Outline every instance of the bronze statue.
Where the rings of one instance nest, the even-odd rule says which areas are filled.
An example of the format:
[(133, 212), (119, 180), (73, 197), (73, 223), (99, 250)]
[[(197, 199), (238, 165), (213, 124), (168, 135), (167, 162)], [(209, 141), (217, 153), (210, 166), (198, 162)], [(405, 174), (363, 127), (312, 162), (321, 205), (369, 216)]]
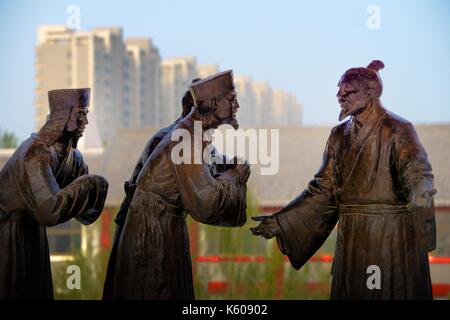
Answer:
[[(108, 262), (104, 287), (103, 296), (104, 301), (113, 299), (115, 270), (117, 256), (117, 252), (119, 241), (130, 205), (136, 189), (136, 181), (145, 163), (155, 148), (161, 141), (174, 127), (179, 121), (188, 115), (194, 105), (191, 93), (188, 89), (182, 99), (182, 112), (179, 118), (174, 121), (171, 125), (160, 130), (150, 138), (141, 154), (129, 180), (124, 183), (125, 197), (122, 202), (119, 210), (115, 219), (116, 227), (113, 244)], [(199, 81), (200, 77), (192, 80), (192, 83)]]
[[(187, 130), (192, 138), (195, 134), (193, 122), (200, 122), (202, 131), (215, 128), (227, 122), (237, 128), (238, 124), (235, 115), (238, 108), (231, 70), (191, 83), (190, 90), (195, 106), (188, 115), (171, 126), (151, 152), (137, 176), (134, 190), (122, 230), (118, 240), (116, 261), (114, 269), (112, 292), (105, 293), (106, 298), (121, 299), (194, 299), (192, 274), (186, 218), (187, 213), (198, 222), (220, 226), (242, 226), (246, 220), (246, 183), (250, 173), (248, 164), (237, 164), (213, 175), (211, 165), (203, 161), (197, 165), (193, 159), (188, 163), (175, 164), (172, 160), (172, 150), (178, 142), (171, 140), (172, 133), (178, 130)], [(202, 141), (202, 151), (210, 146), (209, 142)]]
[(48, 92), (50, 113), (44, 126), (19, 146), (0, 172), (1, 187), (0, 192), (0, 299), (53, 299), (53, 291), (49, 251), (46, 233), (46, 226), (54, 226), (74, 218), (86, 225), (93, 223), (102, 212), (107, 193), (108, 183), (103, 177), (88, 174), (88, 168), (77, 148), (77, 143), (88, 123), (87, 117), (90, 89), (71, 89), (53, 90)]
[[(338, 83), (339, 89), (337, 95), (341, 109), (339, 121), (351, 116), (348, 120), (333, 128), (326, 145), (320, 169), (303, 192), (285, 207), (273, 215), (252, 218), (262, 223), (251, 229), (254, 234), (267, 238), (276, 236), (280, 250), (288, 256), (294, 268), (300, 269), (320, 247), (338, 222), (337, 240), (332, 268), (331, 299), (432, 299), (432, 294), (427, 251), (435, 249), (435, 225), (433, 199), (434, 194), (432, 169), (425, 152), (411, 123), (387, 110), (381, 104), (382, 83), (378, 71), (385, 66), (381, 61), (375, 60), (365, 68), (353, 68), (346, 71)], [(369, 287), (368, 281), (374, 266), (379, 268), (381, 281), (379, 287)]]

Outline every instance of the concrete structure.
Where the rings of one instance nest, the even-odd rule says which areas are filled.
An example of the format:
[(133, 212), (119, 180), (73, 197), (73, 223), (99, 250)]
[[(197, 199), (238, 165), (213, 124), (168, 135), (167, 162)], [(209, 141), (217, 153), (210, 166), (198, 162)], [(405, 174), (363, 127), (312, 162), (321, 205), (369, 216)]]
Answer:
[(272, 89), (266, 81), (254, 83), (253, 88), (255, 98), (254, 117), (254, 126), (266, 126), (270, 123), (271, 119), (270, 118), (271, 114), (272, 98)]
[[(131, 38), (123, 40), (122, 28), (97, 28), (87, 31), (72, 31), (63, 26), (39, 26), (35, 65), (36, 71), (35, 103), (36, 107), (35, 120), (37, 129), (43, 124), (48, 113), (48, 105), (47, 92), (52, 89), (86, 87), (91, 87), (91, 116), (97, 124), (97, 133), (103, 146), (110, 140), (117, 129), (122, 127), (129, 128), (163, 127), (172, 122), (180, 115), (181, 99), (192, 79), (199, 77), (203, 78), (219, 72), (219, 66), (212, 64), (197, 65), (195, 57), (182, 57), (167, 59), (162, 62), (158, 50), (149, 38)], [(267, 82), (254, 83), (250, 77), (235, 75), (236, 88), (241, 106), (239, 121), (242, 127), (300, 125), (300, 106), (292, 95), (276, 91), (272, 97), (273, 90)], [(89, 125), (87, 133), (92, 129)]]
[(203, 78), (216, 74), (220, 72), (218, 65), (212, 64), (202, 64), (197, 66), (197, 74), (199, 78)]
[(91, 87), (91, 111), (95, 116), (102, 141), (104, 145), (119, 127), (144, 127), (158, 125), (154, 120), (160, 106), (160, 59), (158, 51), (152, 44), (150, 39), (129, 39), (125, 45), (121, 28), (98, 28), (83, 32), (72, 31), (63, 26), (39, 26), (38, 31), (38, 39), (35, 64), (36, 72), (35, 103), (36, 109), (35, 120), (37, 129), (44, 123), (48, 110), (47, 92), (53, 89), (87, 87)]
[(131, 39), (126, 39), (126, 56), (124, 62), (124, 96), (122, 114), (123, 127), (139, 128), (152, 127), (157, 127), (159, 124), (158, 120), (161, 106), (161, 85), (160, 81), (161, 77), (161, 59), (157, 48), (153, 46), (151, 40), (147, 38), (133, 38)]
[(272, 105), (270, 109), (271, 112), (269, 125), (273, 126), (277, 126), (281, 127), (301, 125), (301, 105), (293, 95), (289, 93), (282, 90), (272, 90)]
[(256, 103), (255, 94), (253, 88), (253, 81), (251, 77), (247, 76), (243, 76), (237, 75), (235, 78), (235, 82), (236, 90), (238, 97), (240, 108), (238, 112), (238, 118), (240, 126), (245, 128), (254, 126), (259, 120), (255, 116)]
[(197, 60), (193, 57), (179, 57), (177, 58), (163, 60), (162, 65), (162, 106), (159, 121), (160, 126), (165, 126), (171, 123), (178, 118), (181, 113), (181, 100), (189, 85), (193, 79), (198, 77), (197, 70)]

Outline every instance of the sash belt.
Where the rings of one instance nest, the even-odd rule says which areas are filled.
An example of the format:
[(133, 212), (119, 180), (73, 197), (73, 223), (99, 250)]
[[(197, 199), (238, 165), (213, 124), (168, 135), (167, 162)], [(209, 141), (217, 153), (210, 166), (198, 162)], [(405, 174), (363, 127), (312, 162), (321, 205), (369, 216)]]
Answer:
[(398, 205), (384, 204), (364, 204), (360, 205), (356, 204), (348, 205), (344, 205), (340, 204), (342, 205), (338, 205), (338, 211), (340, 215), (396, 215), (401, 214), (403, 215), (410, 214), (410, 211), (407, 210), (407, 205), (405, 204)]

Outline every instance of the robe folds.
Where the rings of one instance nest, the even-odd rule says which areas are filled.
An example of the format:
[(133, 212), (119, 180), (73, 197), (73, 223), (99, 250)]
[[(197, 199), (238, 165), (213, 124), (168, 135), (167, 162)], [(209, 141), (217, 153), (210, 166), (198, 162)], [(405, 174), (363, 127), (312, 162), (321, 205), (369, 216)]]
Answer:
[[(353, 118), (333, 128), (326, 145), (320, 169), (301, 194), (275, 215), (282, 231), (277, 240), (281, 251), (288, 256), (294, 268), (300, 269), (321, 246), (338, 223), (336, 248), (332, 268), (331, 299), (432, 299), (432, 293), (427, 252), (435, 248), (435, 230), (434, 207), (420, 209), (413, 206), (415, 194), (433, 193), (433, 177), (430, 163), (412, 124), (377, 104), (365, 110), (362, 125), (355, 138), (350, 134)], [(380, 272), (380, 288), (374, 288), (368, 285), (368, 279), (373, 273), (371, 265), (378, 267)]]
[(114, 296), (114, 281), (116, 269), (117, 254), (119, 241), (130, 205), (136, 189), (136, 181), (144, 165), (151, 154), (156, 147), (161, 141), (172, 129), (181, 118), (181, 117), (171, 125), (158, 131), (154, 136), (152, 136), (145, 146), (143, 151), (141, 154), (129, 180), (125, 182), (124, 186), (125, 196), (115, 219), (116, 226), (115, 231), (112, 249), (109, 257), (106, 274), (102, 299), (105, 300), (111, 300)]
[(53, 299), (53, 292), (50, 259), (46, 230), (46, 226), (53, 226), (75, 218), (84, 224), (90, 224), (97, 219), (103, 208), (108, 186), (107, 181), (102, 177), (88, 174), (88, 167), (84, 162), (80, 152), (74, 148), (69, 147), (63, 160), (59, 159), (58, 155), (52, 144), (46, 142), (34, 134), (19, 146), (0, 172), (0, 299)]
[(186, 217), (188, 213), (194, 220), (202, 223), (219, 226), (242, 226), (246, 220), (246, 186), (234, 170), (227, 170), (216, 176), (212, 176), (210, 165), (203, 162), (201, 164), (187, 163), (175, 164), (171, 157), (172, 150), (179, 141), (171, 141), (172, 130), (183, 129), (188, 130), (193, 135), (194, 122), (191, 116), (196, 110), (175, 125), (162, 139), (147, 159), (136, 181), (136, 186), (118, 243), (112, 299), (194, 299), (192, 272)]

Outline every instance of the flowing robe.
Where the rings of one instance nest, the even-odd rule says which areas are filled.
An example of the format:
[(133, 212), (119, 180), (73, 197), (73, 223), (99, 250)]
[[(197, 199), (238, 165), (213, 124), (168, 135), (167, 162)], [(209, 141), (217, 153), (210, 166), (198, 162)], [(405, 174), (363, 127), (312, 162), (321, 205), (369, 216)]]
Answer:
[(60, 161), (57, 153), (53, 146), (45, 143), (34, 134), (19, 146), (0, 172), (0, 299), (53, 299), (53, 292), (49, 251), (46, 233), (46, 226), (53, 226), (75, 218), (84, 224), (90, 224), (97, 219), (103, 208), (108, 186), (104, 178), (94, 175), (88, 175), (88, 169), (82, 158), (81, 154), (77, 149), (69, 148), (64, 159)]
[(117, 253), (120, 236), (122, 232), (128, 210), (136, 188), (136, 182), (139, 175), (147, 160), (152, 152), (161, 141), (172, 129), (181, 118), (180, 118), (170, 126), (160, 130), (149, 140), (145, 146), (129, 180), (124, 185), (126, 195), (122, 202), (119, 210), (115, 219), (116, 227), (113, 244), (108, 262), (103, 293), (103, 300), (109, 300), (113, 299), (114, 291), (114, 285), (115, 271), (117, 257)]
[[(435, 230), (434, 207), (423, 209), (413, 209), (410, 205), (414, 194), (433, 191), (433, 178), (431, 165), (412, 125), (405, 120), (387, 111), (379, 104), (365, 111), (365, 120), (355, 138), (351, 139), (351, 120), (347, 121), (333, 128), (326, 146), (321, 167), (305, 191), (275, 215), (282, 231), (277, 240), (282, 252), (288, 256), (294, 268), (300, 269), (320, 247), (338, 222), (337, 239), (332, 270), (332, 299), (432, 299), (431, 285), (427, 252), (435, 248)], [(378, 266), (380, 271), (380, 289), (369, 289), (368, 283), (373, 272), (368, 266)]]
[[(218, 226), (242, 226), (246, 220), (246, 187), (234, 170), (227, 170), (219, 175), (213, 176), (209, 165), (203, 162), (199, 164), (174, 164), (171, 157), (172, 150), (178, 142), (171, 141), (171, 132), (168, 132), (149, 156), (136, 181), (136, 187), (119, 240), (115, 270), (113, 299), (194, 299), (193, 283), (186, 215), (190, 214), (195, 221)], [(175, 125), (172, 130), (185, 129), (192, 133), (193, 129), (192, 113)]]

